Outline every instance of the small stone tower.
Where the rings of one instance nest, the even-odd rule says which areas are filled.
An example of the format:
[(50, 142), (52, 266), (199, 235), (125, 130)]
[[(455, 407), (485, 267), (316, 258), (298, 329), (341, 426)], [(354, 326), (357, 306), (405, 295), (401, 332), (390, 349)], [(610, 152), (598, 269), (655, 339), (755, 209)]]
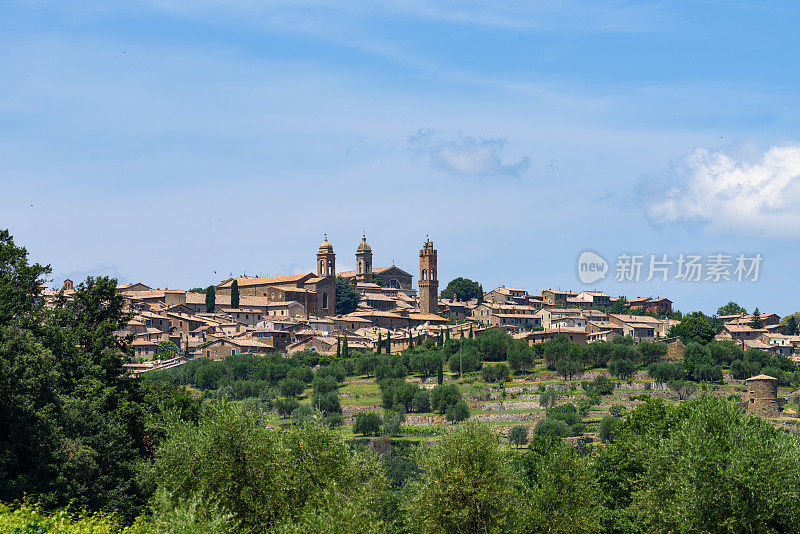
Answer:
[(747, 399), (747, 412), (769, 418), (778, 417), (780, 404), (777, 395), (777, 378), (762, 374), (747, 379), (748, 392)]
[(362, 240), (357, 249), (356, 254), (357, 275), (356, 277), (357, 281), (364, 282), (372, 282), (372, 250), (370, 246), (366, 241), (365, 235), (362, 235)]
[(317, 255), (317, 276), (322, 278), (329, 277), (335, 277), (335, 255), (332, 244), (327, 239), (327, 235), (325, 235), (324, 240), (320, 245)]
[(438, 286), (437, 263), (437, 252), (433, 247), (433, 242), (427, 239), (420, 253), (419, 303), (420, 312), (426, 314), (438, 314)]
[(74, 288), (73, 281), (69, 278), (63, 281), (63, 290), (73, 290)]

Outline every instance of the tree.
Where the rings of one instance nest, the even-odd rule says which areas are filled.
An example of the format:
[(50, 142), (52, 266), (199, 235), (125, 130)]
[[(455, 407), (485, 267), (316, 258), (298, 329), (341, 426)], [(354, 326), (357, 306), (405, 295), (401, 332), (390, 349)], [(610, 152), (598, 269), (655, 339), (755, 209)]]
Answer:
[(540, 406), (547, 408), (554, 406), (559, 399), (564, 395), (561, 390), (555, 387), (548, 387), (541, 393), (540, 393), (538, 401)]
[(422, 448), (419, 464), (422, 472), (412, 488), (408, 514), (415, 524), (416, 530), (424, 532), (514, 532), (521, 528), (524, 508), (522, 481), (511, 466), (509, 451), (501, 446), (495, 433), (487, 427), (474, 424), (468, 424), (440, 441), (437, 447)]
[(510, 367), (514, 370), (518, 372), (528, 368), (533, 364), (533, 350), (527, 342), (523, 340), (515, 340), (507, 346), (507, 360)]
[(439, 413), (445, 413), (448, 407), (454, 405), (461, 400), (461, 394), (457, 386), (453, 383), (446, 385), (438, 385), (433, 388), (430, 393), (430, 401), (431, 409)]
[(483, 360), (490, 361), (505, 361), (507, 350), (513, 339), (503, 328), (492, 328), (483, 332), (477, 339), (478, 349)]
[(281, 430), (268, 429), (259, 417), (232, 403), (212, 403), (206, 410), (198, 425), (178, 425), (158, 452), (148, 473), (160, 491), (166, 493), (172, 503), (197, 495), (203, 495), (199, 516), (206, 516), (210, 511), (205, 505), (216, 504), (221, 512), (231, 514), (236, 526), (232, 530), (243, 532), (286, 531), (296, 528), (301, 532), (306, 531), (303, 524), (316, 522), (320, 515), (330, 515), (328, 521), (344, 520), (325, 503), (334, 503), (338, 506), (352, 506), (344, 502), (358, 503), (346, 514), (349, 524), (357, 531), (364, 531), (363, 525), (381, 521), (376, 512), (380, 495), (386, 486), (380, 465), (374, 455), (349, 452), (344, 439), (337, 431), (330, 430), (313, 416), (304, 424)]
[(713, 366), (715, 363), (711, 357), (708, 350), (702, 345), (698, 343), (688, 343), (684, 349), (683, 361), (683, 365), (689, 377), (694, 377), (695, 373), (695, 368), (700, 365)]
[(457, 423), (468, 419), (470, 414), (468, 406), (465, 401), (461, 400), (447, 407), (445, 411), (445, 418), (452, 423)]
[(659, 384), (665, 384), (673, 380), (683, 380), (686, 374), (682, 364), (678, 363), (659, 362), (650, 365), (648, 368), (648, 375), (652, 378)]
[(485, 382), (504, 382), (508, 380), (510, 375), (509, 367), (507, 365), (500, 363), (502, 364), (490, 365), (484, 366), (482, 370), (482, 377)]
[(763, 328), (764, 324), (758, 307), (756, 307), (752, 315), (752, 318), (749, 324), (751, 328), (755, 329), (759, 329)]
[(441, 359), (442, 358), (439, 358), (437, 372), (437, 383), (438, 385), (442, 385), (443, 381), (443, 365)]
[(335, 283), (335, 298), (336, 310), (338, 314), (345, 315), (355, 311), (361, 299), (361, 295), (356, 291), (350, 281), (337, 275)]
[(733, 301), (729, 301), (726, 305), (719, 307), (715, 315), (721, 316), (740, 315), (744, 315), (747, 313), (745, 308), (739, 305)]
[(575, 375), (581, 371), (582, 366), (576, 359), (569, 357), (560, 359), (556, 365), (557, 372), (566, 380), (571, 380)]
[(474, 298), (482, 301), (483, 295), (482, 287), (479, 283), (467, 278), (459, 277), (450, 281), (446, 287), (441, 293), (442, 298), (460, 301), (468, 301)]
[(670, 417), (675, 421), (663, 439), (654, 440), (649, 448), (635, 505), (641, 512), (646, 531), (657, 533), (678, 532), (779, 532), (794, 531), (800, 522), (800, 489), (796, 482), (800, 477), (800, 468), (797, 459), (800, 454), (800, 440), (795, 435), (777, 430), (767, 421), (743, 413), (733, 404), (723, 399), (707, 396), (681, 405), (679, 415)]
[(342, 342), (341, 353), (341, 357), (345, 359), (349, 357), (348, 340), (348, 338), (346, 334), (345, 335)]
[(405, 414), (394, 410), (390, 410), (385, 412), (383, 419), (383, 432), (385, 435), (394, 437), (399, 436), (402, 432), (402, 424), (405, 420)]
[(798, 321), (796, 315), (793, 314), (785, 318), (785, 322), (784, 324), (783, 331), (785, 335), (797, 335), (799, 330), (798, 329)]
[(317, 396), (313, 399), (313, 404), (317, 410), (324, 415), (327, 416), (331, 414), (341, 414), (342, 410), (337, 392), (330, 392), (325, 394)]
[(620, 359), (611, 361), (608, 366), (608, 370), (611, 375), (616, 377), (621, 380), (626, 380), (630, 381), (636, 371), (636, 367), (632, 361), (628, 359)]
[(166, 359), (171, 358), (178, 355), (180, 351), (177, 345), (173, 342), (169, 340), (162, 340), (158, 342), (159, 346), (159, 353), (162, 359)]
[(216, 300), (215, 287), (214, 285), (210, 285), (205, 291), (205, 305), (207, 313), (214, 313), (215, 311)]
[(239, 308), (240, 296), (238, 282), (235, 278), (231, 285), (231, 290), (230, 294), (231, 302), (230, 300), (231, 308)]
[(430, 411), (430, 391), (423, 389), (421, 389), (415, 393), (413, 398), (412, 403), (411, 411), (419, 413), (424, 413)]
[(316, 395), (322, 395), (328, 393), (333, 392), (338, 390), (338, 383), (335, 377), (331, 376), (324, 376), (319, 374), (319, 373), (315, 376), (312, 382), (313, 394)]
[(374, 412), (361, 412), (356, 415), (354, 422), (353, 429), (353, 433), (359, 433), (365, 436), (376, 436), (380, 433), (382, 422), (380, 415)]
[(691, 397), (694, 393), (697, 387), (694, 383), (682, 380), (672, 380), (667, 383), (668, 388), (676, 392), (680, 400), (685, 400)]
[(619, 422), (619, 417), (612, 415), (607, 415), (602, 418), (598, 424), (598, 436), (603, 443), (613, 443), (616, 431), (615, 427)]
[(517, 426), (512, 427), (508, 435), (509, 442), (515, 445), (517, 448), (528, 443), (528, 427), (520, 425), (515, 425)]
[(292, 414), (293, 411), (297, 409), (300, 405), (299, 401), (295, 398), (279, 398), (274, 402), (275, 409), (280, 416), (285, 418)]
[(379, 355), (381, 354), (382, 346), (382, 341), (381, 332), (379, 332), (376, 347), (376, 354)]
[(523, 478), (529, 496), (526, 503), (526, 532), (546, 532), (556, 534), (589, 534), (603, 531), (599, 523), (602, 515), (605, 511), (601, 505), (601, 496), (594, 471), (592, 458), (582, 453), (579, 448), (569, 445), (562, 438), (546, 435), (536, 435), (531, 441), (528, 451), (521, 459)]
[(448, 361), (448, 366), (451, 372), (466, 373), (475, 372), (481, 370), (481, 363), (476, 349), (472, 347), (462, 350), (458, 353), (452, 355)]
[(299, 397), (303, 393), (306, 383), (300, 380), (289, 378), (285, 378), (278, 383), (278, 388), (282, 395), (286, 397)]
[(705, 344), (711, 341), (714, 337), (716, 333), (712, 327), (707, 317), (702, 315), (692, 315), (685, 318), (677, 325), (673, 326), (670, 330), (670, 336), (675, 337), (680, 337), (681, 341), (685, 344), (693, 342)]

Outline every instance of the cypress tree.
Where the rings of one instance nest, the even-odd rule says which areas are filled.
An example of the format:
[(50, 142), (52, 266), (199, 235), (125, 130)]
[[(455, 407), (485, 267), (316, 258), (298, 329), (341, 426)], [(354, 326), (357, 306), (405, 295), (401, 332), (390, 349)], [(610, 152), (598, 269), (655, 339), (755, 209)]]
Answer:
[(347, 358), (349, 357), (348, 344), (347, 337), (345, 334), (344, 340), (342, 346), (342, 356), (343, 358)]
[(233, 280), (231, 287), (231, 308), (238, 308), (239, 306), (240, 297), (239, 293), (238, 280)]
[(450, 338), (450, 331), (449, 326), (445, 331), (445, 340), (449, 340)]
[(437, 376), (437, 383), (438, 385), (442, 385), (443, 381), (443, 366), (440, 358), (438, 367)]
[(409, 328), (408, 337), (408, 347), (409, 349), (413, 349), (414, 348), (413, 337), (410, 329)]
[(473, 328), (472, 324), (470, 324), (469, 337), (469, 339), (473, 339), (474, 335), (473, 334)]
[(215, 310), (216, 297), (215, 294), (215, 286), (211, 284), (206, 290), (205, 299), (206, 313), (213, 313)]
[(382, 337), (380, 331), (379, 333), (377, 343), (377, 349), (376, 354), (379, 355), (381, 354), (382, 344)]
[(341, 338), (337, 336), (337, 344), (336, 357), (337, 359), (340, 358), (341, 354)]
[(387, 333), (387, 337), (385, 341), (386, 354), (388, 355), (391, 354), (391, 337), (390, 333)]

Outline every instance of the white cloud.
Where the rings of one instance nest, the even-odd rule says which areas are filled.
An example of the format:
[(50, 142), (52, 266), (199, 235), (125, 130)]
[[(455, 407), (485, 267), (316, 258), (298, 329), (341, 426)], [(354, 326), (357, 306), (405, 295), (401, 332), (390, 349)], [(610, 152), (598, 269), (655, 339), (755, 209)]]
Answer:
[(659, 191), (652, 190), (648, 193), (645, 211), (649, 220), (656, 225), (675, 223), (701, 223), (712, 234), (736, 231), (775, 237), (800, 237), (800, 144), (795, 143), (771, 148), (754, 163), (739, 161), (728, 155), (698, 148), (682, 162), (678, 181)]
[(523, 157), (515, 164), (504, 164), (500, 158), (500, 154), (505, 144), (505, 140), (501, 138), (483, 138), (477, 139), (460, 135), (454, 138), (446, 138), (439, 132), (425, 129), (421, 129), (408, 139), (408, 148), (415, 156), (426, 158), (431, 166), (435, 169), (461, 175), (492, 176), (509, 176), (518, 178), (530, 167), (530, 157)]

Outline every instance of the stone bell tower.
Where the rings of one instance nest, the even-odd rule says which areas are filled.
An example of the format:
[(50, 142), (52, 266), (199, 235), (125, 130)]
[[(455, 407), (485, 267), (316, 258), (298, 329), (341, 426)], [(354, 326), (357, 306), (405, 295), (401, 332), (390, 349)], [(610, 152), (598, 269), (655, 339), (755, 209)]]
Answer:
[(365, 235), (363, 235), (361, 242), (357, 248), (356, 255), (357, 275), (355, 280), (362, 282), (372, 282), (372, 250), (370, 246), (366, 241)]
[(420, 252), (419, 302), (420, 312), (426, 314), (438, 314), (438, 284), (437, 261), (437, 252), (433, 247), (433, 243), (430, 239), (426, 239), (423, 248)]
[(325, 235), (324, 240), (320, 245), (317, 255), (317, 276), (322, 278), (327, 277), (335, 277), (335, 255), (332, 244), (327, 239), (327, 235)]

